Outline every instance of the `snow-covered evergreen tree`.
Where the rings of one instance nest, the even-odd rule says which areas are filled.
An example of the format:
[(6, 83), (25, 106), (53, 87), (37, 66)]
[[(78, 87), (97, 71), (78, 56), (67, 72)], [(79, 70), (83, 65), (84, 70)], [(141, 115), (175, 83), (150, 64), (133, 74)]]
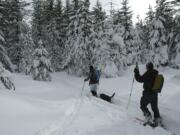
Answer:
[(155, 18), (155, 14), (153, 10), (152, 9), (151, 5), (149, 5), (148, 12), (146, 13), (146, 17), (143, 25), (142, 32), (143, 45), (141, 53), (142, 55), (142, 59), (144, 59), (143, 63), (146, 63), (152, 60), (151, 58), (152, 56), (152, 51), (153, 51), (151, 46), (150, 44), (151, 36), (151, 32), (153, 28), (151, 24), (152, 24), (153, 19)]
[(122, 34), (122, 35), (126, 48), (128, 63), (128, 65), (132, 64), (136, 61), (133, 61), (134, 56), (133, 52), (135, 52), (133, 44), (133, 38), (134, 32), (132, 20), (132, 12), (129, 6), (128, 0), (123, 0), (122, 2), (122, 6), (118, 13), (120, 15), (118, 15), (120, 19), (119, 19), (122, 26), (124, 30)]
[(43, 22), (44, 24), (43, 19), (44, 19), (43, 16), (43, 1), (41, 0), (33, 0), (33, 7), (32, 22), (32, 38), (35, 44), (38, 44), (38, 42), (41, 38), (42, 40), (42, 34)]
[(21, 53), (21, 47), (19, 44), (21, 32), (20, 28), (22, 24), (23, 17), (25, 14), (25, 9), (24, 9), (27, 4), (25, 1), (21, 0), (13, 0), (9, 1), (0, 1), (2, 9), (1, 10), (2, 19), (1, 21), (2, 23), (0, 24), (2, 28), (3, 29), (1, 29), (4, 35), (4, 38), (6, 42), (3, 45), (8, 53), (8, 55), (13, 63), (13, 64), (18, 65), (20, 61), (21, 57), (20, 55)]
[[(65, 22), (66, 22), (66, 30), (67, 30), (69, 25), (70, 23), (70, 15), (73, 7), (71, 6), (73, 5), (71, 5), (69, 0), (66, 0), (66, 4), (64, 9), (64, 13), (63, 17)], [(67, 36), (67, 31), (66, 32), (66, 36)], [(66, 37), (66, 38), (67, 38), (68, 37)]]
[(174, 10), (172, 6), (171, 2), (170, 2), (167, 0), (164, 3), (164, 15), (163, 15), (165, 19), (164, 25), (166, 29), (167, 38), (168, 52), (168, 65), (174, 68), (178, 68), (178, 67), (175, 62), (175, 56), (177, 53), (173, 50), (177, 49), (174, 43), (175, 37), (174, 29), (176, 29), (175, 26), (176, 28), (175, 24), (174, 19), (173, 15), (174, 17)]
[(34, 48), (35, 46), (31, 36), (30, 29), (30, 28), (26, 22), (25, 23), (24, 21), (22, 26), (24, 27), (21, 27), (21, 32), (19, 44), (21, 46), (22, 50), (20, 56), (21, 54), (21, 57), (20, 62), (18, 66), (19, 71), (25, 73), (26, 75), (30, 74), (31, 67), (33, 58), (32, 59), (32, 54), (34, 50)]
[(103, 10), (101, 3), (100, 4), (99, 0), (97, 0), (96, 4), (93, 8), (92, 14), (93, 16), (92, 17), (93, 23), (93, 27), (94, 29), (93, 30), (98, 33), (99, 32), (103, 32), (105, 25), (106, 14)]
[(136, 61), (139, 62), (145, 63), (146, 61), (146, 57), (143, 56), (147, 55), (144, 53), (147, 53), (144, 42), (144, 26), (142, 20), (141, 21), (139, 17), (137, 17), (138, 21), (136, 24), (134, 36), (134, 41), (133, 39), (135, 48), (136, 56)]
[(6, 19), (4, 17), (6, 9), (7, 10), (4, 2), (0, 1), (0, 10), (3, 12), (0, 12), (0, 61), (3, 65), (3, 67), (4, 67), (9, 70), (9, 71), (14, 72), (14, 66), (11, 61), (9, 57), (5, 47), (6, 43), (5, 34), (4, 35), (4, 30)]
[(32, 25), (32, 36), (35, 43), (36, 45), (40, 38), (41, 40), (42, 38), (44, 45), (45, 43), (45, 47), (51, 56), (52, 58), (51, 57), (52, 68), (56, 71), (60, 71), (62, 60), (62, 56), (64, 49), (64, 43), (66, 39), (66, 28), (68, 24), (64, 24), (66, 23), (64, 15), (64, 13), (62, 5), (61, 0), (56, 0), (58, 1), (52, 0), (37, 0), (39, 1), (34, 1), (33, 24)]
[[(65, 45), (65, 50), (63, 54), (64, 58), (63, 62), (62, 63), (62, 69), (66, 69), (69, 70), (69, 68), (74, 66), (74, 64), (71, 60), (75, 54), (75, 51), (77, 47), (77, 45), (75, 44), (77, 40), (78, 35), (78, 31), (77, 29), (79, 21), (79, 17), (78, 12), (80, 8), (79, 5), (79, 1), (77, 0), (73, 0), (71, 6), (71, 8), (68, 14), (67, 14), (69, 17), (70, 18), (68, 27), (67, 28), (67, 39)], [(67, 72), (72, 72), (70, 71), (69, 71)]]
[(151, 56), (152, 60), (156, 66), (161, 66), (159, 65), (166, 66), (168, 63), (168, 53), (167, 36), (167, 28), (166, 30), (164, 23), (165, 25), (166, 18), (164, 16), (164, 8), (165, 1), (163, 0), (159, 0), (161, 1), (157, 1), (157, 4), (155, 18), (154, 17), (153, 21), (151, 25), (152, 25), (151, 29), (152, 27), (150, 38), (150, 44), (152, 48)]
[(6, 42), (6, 46), (8, 54), (12, 62), (17, 65), (19, 64), (21, 58), (20, 53), (21, 55), (21, 46), (19, 44), (20, 34), (21, 36), (20, 26), (23, 18), (23, 14), (22, 11), (25, 5), (25, 3), (21, 1), (17, 0), (14, 0), (10, 1), (4, 1), (6, 2), (5, 6), (7, 13), (5, 15), (6, 21), (6, 25), (4, 31)]
[(155, 16), (155, 12), (153, 10), (151, 5), (149, 5), (148, 12), (147, 11), (145, 21), (146, 25), (150, 25), (152, 22)]
[[(176, 1), (168, 1), (163, 5), (165, 5), (164, 12), (165, 24), (164, 24), (166, 29), (167, 37), (168, 50), (168, 54), (169, 66), (173, 68), (179, 68), (176, 62), (176, 58), (178, 51), (179, 33), (178, 35), (179, 28), (179, 24), (178, 20), (179, 22), (179, 17), (174, 14), (176, 10), (175, 10), (173, 5), (178, 5), (178, 2)], [(175, 17), (172, 16), (177, 16)]]
[(166, 40), (165, 29), (161, 20), (159, 19), (161, 18), (157, 18), (157, 20), (154, 20), (152, 26), (153, 24), (154, 29), (152, 30), (151, 35), (150, 45), (152, 46), (152, 50), (151, 54), (152, 56), (152, 60), (156, 66), (165, 65), (167, 65), (168, 61), (167, 47)]
[(103, 52), (104, 56), (102, 57), (104, 61), (105, 65), (104, 74), (108, 77), (118, 76), (122, 74), (122, 72), (126, 69), (127, 65), (127, 63), (126, 56), (127, 58), (126, 51), (126, 46), (124, 42), (124, 40), (121, 35), (123, 30), (120, 24), (115, 26), (114, 26), (112, 21), (110, 20), (109, 20), (106, 25), (105, 38), (105, 40), (103, 44), (105, 45), (103, 48)]
[(51, 27), (55, 26), (50, 33), (52, 33), (50, 39), (54, 39), (53, 45), (51, 41), (50, 43), (52, 47), (52, 52), (51, 57), (52, 55), (52, 59), (51, 61), (53, 66), (56, 71), (60, 71), (61, 70), (61, 66), (63, 59), (63, 53), (65, 50), (65, 42), (67, 38), (66, 36), (67, 34), (67, 27), (69, 24), (69, 14), (68, 16), (69, 10), (69, 3), (67, 0), (66, 4), (67, 4), (64, 10), (62, 4), (61, 0), (58, 0), (57, 3), (56, 5), (55, 3), (54, 12), (55, 16), (54, 20), (55, 24)]
[(90, 40), (91, 38), (90, 36), (92, 32), (92, 23), (89, 8), (90, 5), (89, 0), (81, 1), (74, 0), (73, 2), (73, 9), (71, 13), (71, 20), (68, 31), (68, 38), (66, 44), (66, 55), (65, 62), (64, 66), (66, 66), (68, 70), (69, 73), (80, 75), (87, 73), (88, 66), (91, 64), (92, 52), (92, 48)]
[[(10, 70), (12, 71), (14, 70), (11, 62), (8, 56), (7, 57), (7, 53), (5, 49), (2, 45), (3, 43), (4, 45), (5, 40), (3, 36), (4, 36), (2, 31), (1, 30), (0, 28), (0, 79), (4, 86), (8, 89), (14, 89), (15, 91), (15, 87), (11, 80), (10, 81), (9, 76), (10, 72), (9, 71), (5, 69), (5, 67)], [(0, 14), (0, 18), (1, 20), (1, 16)]]
[(95, 67), (100, 68), (101, 68), (101, 71), (103, 67), (104, 69), (104, 61), (103, 59), (105, 54), (103, 52), (104, 44), (103, 42), (105, 38), (104, 31), (105, 33), (105, 23), (106, 15), (102, 8), (102, 7), (101, 3), (97, 0), (95, 7), (93, 7), (92, 16), (93, 28), (93, 32), (91, 34), (91, 46), (93, 47), (92, 56), (91, 60)]
[(34, 58), (32, 68), (32, 72), (33, 78), (34, 80), (45, 81), (51, 81), (50, 71), (51, 72), (52, 72), (51, 63), (49, 59), (49, 55), (45, 48), (44, 49), (43, 44), (41, 40), (38, 43), (38, 48), (34, 51), (33, 56)]
[(58, 37), (60, 32), (58, 28), (57, 30), (57, 25), (60, 25), (60, 21), (57, 20), (57, 16), (58, 17), (62, 15), (57, 7), (55, 7), (54, 0), (47, 0), (42, 3), (44, 3), (43, 14), (43, 20), (42, 37), (43, 42), (46, 46), (45, 47), (49, 53), (52, 58), (51, 61), (53, 69), (57, 69), (57, 65), (58, 67), (60, 57), (59, 57), (61, 53), (59, 52), (61, 51), (59, 46), (63, 43), (58, 42)]
[(169, 57), (170, 63), (176, 67), (177, 68), (178, 68), (176, 64), (179, 63), (180, 63), (180, 16), (178, 15), (177, 14), (175, 18), (174, 33), (172, 43), (170, 47), (169, 48)]
[(180, 40), (179, 42), (180, 37), (179, 32), (180, 34), (180, 20), (179, 22), (180, 18), (180, 2), (178, 1), (176, 1), (176, 5), (178, 6), (178, 9), (176, 13), (175, 23), (177, 27), (176, 30), (178, 31), (175, 31), (175, 35), (176, 35), (175, 41), (177, 45), (178, 50), (177, 48), (177, 50), (176, 63), (180, 63)]

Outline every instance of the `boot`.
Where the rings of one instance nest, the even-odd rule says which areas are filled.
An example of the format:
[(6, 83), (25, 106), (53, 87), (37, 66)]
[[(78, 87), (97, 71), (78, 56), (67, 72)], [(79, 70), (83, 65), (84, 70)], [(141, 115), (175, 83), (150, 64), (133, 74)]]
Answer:
[(150, 114), (147, 114), (146, 116), (145, 114), (144, 125), (150, 124), (148, 125), (152, 125), (153, 122), (152, 117)]
[(159, 126), (163, 126), (162, 121), (163, 120), (159, 117), (154, 119), (154, 123), (156, 127)]

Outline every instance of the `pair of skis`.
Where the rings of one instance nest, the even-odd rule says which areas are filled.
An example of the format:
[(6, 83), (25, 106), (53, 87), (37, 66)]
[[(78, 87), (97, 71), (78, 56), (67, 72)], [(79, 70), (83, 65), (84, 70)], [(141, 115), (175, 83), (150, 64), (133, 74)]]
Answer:
[(157, 127), (155, 123), (150, 121), (146, 122), (143, 122), (145, 121), (141, 119), (137, 117), (136, 116), (135, 121), (136, 121), (140, 123), (140, 125), (147, 126), (149, 126), (153, 128)]
[(168, 129), (162, 122), (158, 125), (157, 125), (153, 122), (144, 122), (144, 120), (140, 118), (136, 117), (135, 120), (137, 122), (141, 125), (145, 126), (149, 126), (153, 128), (153, 129), (157, 127), (161, 127), (162, 128), (168, 132), (169, 132), (173, 135), (177, 135), (176, 134)]

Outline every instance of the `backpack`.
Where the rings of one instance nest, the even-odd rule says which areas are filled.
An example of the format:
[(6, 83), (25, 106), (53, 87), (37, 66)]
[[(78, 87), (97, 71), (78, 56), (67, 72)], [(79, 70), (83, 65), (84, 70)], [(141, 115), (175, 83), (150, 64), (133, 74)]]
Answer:
[(156, 93), (160, 93), (162, 89), (164, 82), (164, 78), (162, 74), (157, 74), (159, 75), (156, 75), (152, 89), (152, 91)]
[(100, 75), (100, 71), (99, 70), (95, 70), (92, 75), (91, 78), (91, 80), (95, 83), (99, 83)]
[(95, 80), (98, 82), (99, 82), (100, 76), (100, 71), (99, 70), (95, 70), (95, 74), (96, 76)]

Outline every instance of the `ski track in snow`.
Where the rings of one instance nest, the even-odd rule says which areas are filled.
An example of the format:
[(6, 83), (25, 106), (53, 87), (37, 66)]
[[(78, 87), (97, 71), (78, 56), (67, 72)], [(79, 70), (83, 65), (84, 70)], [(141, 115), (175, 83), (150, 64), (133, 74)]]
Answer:
[(160, 127), (153, 129), (150, 127), (144, 127), (134, 121), (134, 117), (143, 117), (139, 107), (139, 102), (142, 92), (142, 85), (135, 82), (130, 104), (129, 109), (126, 109), (132, 79), (132, 75), (133, 68), (130, 68), (122, 77), (111, 79), (101, 79), (100, 84), (99, 91), (110, 95), (114, 92), (116, 92), (115, 98), (113, 100), (114, 105), (97, 98), (90, 96), (88, 84), (86, 83), (82, 98), (80, 95), (82, 90), (83, 78), (79, 78), (67, 75), (64, 73), (53, 73), (52, 82), (43, 82), (33, 81), (31, 77), (20, 74), (15, 74), (12, 78), (16, 85), (16, 91), (0, 90), (0, 105), (1, 109), (0, 114), (0, 134), (5, 135), (93, 135), (117, 135), (121, 134), (132, 135), (162, 135), (171, 135), (180, 133), (180, 120), (179, 95), (180, 97), (179, 85), (180, 75), (178, 70), (166, 69), (159, 70), (165, 75), (165, 83), (162, 94), (159, 96), (160, 112), (162, 115), (164, 123), (168, 128), (169, 132)]

